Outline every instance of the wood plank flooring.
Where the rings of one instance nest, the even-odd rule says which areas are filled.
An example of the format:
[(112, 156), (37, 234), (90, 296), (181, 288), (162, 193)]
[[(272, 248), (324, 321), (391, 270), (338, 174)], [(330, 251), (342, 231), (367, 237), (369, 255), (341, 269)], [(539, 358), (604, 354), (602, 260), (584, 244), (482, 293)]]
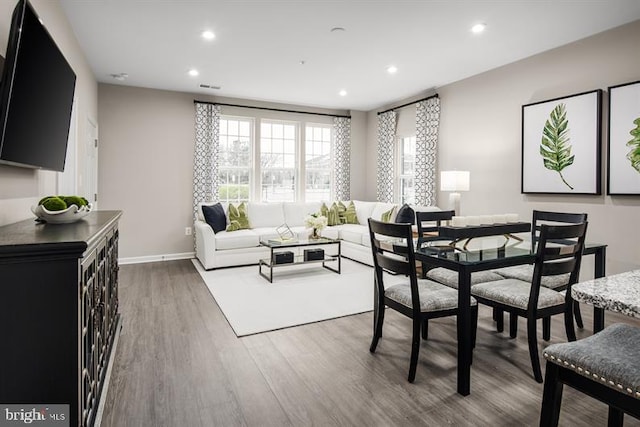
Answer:
[[(422, 343), (416, 382), (410, 385), (406, 380), (410, 350), (410, 321), (391, 310), (387, 311), (382, 339), (375, 355), (368, 352), (372, 331), (372, 314), (368, 313), (240, 338), (235, 335), (190, 261), (175, 261), (121, 266), (120, 272), (120, 303), (123, 325), (102, 421), (102, 426), (389, 426), (538, 426), (542, 388), (532, 377), (526, 341), (526, 326), (521, 318), (518, 339), (509, 339), (508, 332), (496, 333), (489, 309), (481, 308), (472, 374), (472, 394), (465, 398), (456, 393), (456, 337), (455, 319), (430, 320), (429, 340)], [(606, 426), (607, 407), (603, 404), (565, 386), (561, 418), (562, 426)], [(552, 343), (565, 341), (562, 319), (556, 316), (552, 322)], [(590, 334), (592, 310), (586, 306), (582, 312), (588, 328), (578, 332), (580, 338)], [(640, 325), (627, 317), (607, 314), (607, 324), (621, 321)], [(640, 421), (627, 416), (625, 426), (640, 426)], [(545, 346), (539, 330), (540, 348)]]

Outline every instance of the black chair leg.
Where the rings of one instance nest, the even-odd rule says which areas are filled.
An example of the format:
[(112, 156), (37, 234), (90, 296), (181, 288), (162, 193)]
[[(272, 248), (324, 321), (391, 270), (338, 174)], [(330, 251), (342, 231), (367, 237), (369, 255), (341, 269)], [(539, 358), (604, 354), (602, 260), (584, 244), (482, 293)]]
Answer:
[(608, 415), (608, 427), (621, 427), (623, 426), (624, 418), (624, 412), (612, 406), (609, 406)]
[(422, 338), (423, 340), (427, 340), (428, 338), (428, 319), (423, 319), (422, 324)]
[(578, 302), (574, 300), (574, 308), (573, 306), (575, 319), (577, 327), (583, 330), (584, 326), (583, 321), (581, 315), (580, 307)]
[(496, 310), (497, 317), (496, 322), (497, 320), (496, 328), (497, 332), (503, 332), (504, 330), (504, 321), (503, 310), (499, 309)]
[(538, 383), (542, 383), (543, 381), (540, 365), (537, 342), (537, 319), (534, 317), (528, 317), (527, 320), (527, 329), (529, 350), (534, 376)]
[(370, 347), (370, 352), (375, 352), (379, 340), (382, 336), (382, 332), (384, 319), (385, 307), (384, 303), (375, 304), (374, 311), (374, 325), (373, 336), (372, 341)]
[(412, 348), (411, 352), (410, 365), (408, 380), (411, 383), (413, 383), (415, 379), (418, 359), (421, 340), (421, 320), (418, 318), (414, 318), (413, 321)]
[(566, 309), (564, 313), (565, 329), (566, 334), (568, 342), (576, 341), (576, 337), (575, 328), (573, 320), (573, 315), (572, 310), (568, 309)]
[(543, 340), (545, 341), (549, 341), (550, 339), (551, 319), (550, 317), (547, 317), (543, 318)]
[(510, 323), (509, 328), (510, 334), (510, 338), (516, 338), (517, 336), (518, 320), (518, 316), (516, 313), (510, 312), (509, 315), (509, 321)]
[(561, 406), (562, 401), (563, 383), (558, 380), (560, 367), (556, 364), (547, 362), (546, 367), (543, 396), (540, 420), (540, 427), (557, 427), (558, 425)]

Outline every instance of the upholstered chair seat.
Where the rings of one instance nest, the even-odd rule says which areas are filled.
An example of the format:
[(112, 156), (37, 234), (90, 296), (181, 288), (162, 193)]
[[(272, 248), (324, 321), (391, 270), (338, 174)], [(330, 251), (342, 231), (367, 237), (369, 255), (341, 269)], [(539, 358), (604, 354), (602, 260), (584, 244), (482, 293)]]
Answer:
[[(528, 282), (532, 282), (534, 266), (532, 265), (518, 265), (520, 266), (515, 266), (492, 270), (492, 272), (506, 278), (516, 279)], [(564, 289), (568, 284), (570, 278), (570, 274), (562, 274), (564, 275), (542, 277), (541, 282), (541, 286), (552, 289)]]
[[(515, 279), (503, 279), (497, 281), (487, 282), (478, 284), (472, 288), (472, 294), (500, 303), (510, 306), (526, 310), (528, 306), (531, 289), (531, 282), (527, 282)], [(538, 299), (537, 308), (542, 309), (559, 305), (562, 306), (565, 302), (565, 291), (560, 292), (550, 289), (541, 287)]]
[[(418, 279), (418, 287), (421, 312), (432, 312), (453, 309), (457, 309), (458, 303), (458, 292), (451, 288), (430, 280)], [(385, 296), (390, 299), (410, 308), (412, 307), (411, 287), (409, 282), (390, 286), (389, 288), (385, 289)], [(471, 305), (477, 305), (477, 301), (471, 297)]]
[[(445, 285), (451, 288), (458, 289), (458, 273), (455, 271), (443, 268), (435, 268), (427, 271), (426, 276), (427, 278)], [(491, 271), (479, 271), (471, 274), (471, 285), (472, 287), (480, 283), (500, 280), (505, 277)]]
[[(560, 414), (563, 388), (565, 384), (609, 405), (608, 418), (608, 426), (623, 426), (625, 412), (640, 419), (640, 366), (639, 362), (640, 348), (640, 328), (626, 324), (614, 324), (594, 335), (574, 342), (555, 344), (548, 347), (542, 352), (547, 362), (540, 425), (553, 427), (558, 425)], [(568, 413), (564, 417), (571, 418), (574, 414)]]

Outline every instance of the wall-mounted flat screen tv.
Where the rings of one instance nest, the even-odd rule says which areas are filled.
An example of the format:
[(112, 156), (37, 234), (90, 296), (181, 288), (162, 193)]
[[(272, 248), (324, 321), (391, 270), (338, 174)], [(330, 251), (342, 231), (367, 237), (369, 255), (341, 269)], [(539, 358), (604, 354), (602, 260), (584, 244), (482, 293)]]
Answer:
[(62, 172), (64, 168), (76, 77), (74, 72), (31, 6), (26, 0), (20, 0), (14, 9), (0, 88), (0, 163)]

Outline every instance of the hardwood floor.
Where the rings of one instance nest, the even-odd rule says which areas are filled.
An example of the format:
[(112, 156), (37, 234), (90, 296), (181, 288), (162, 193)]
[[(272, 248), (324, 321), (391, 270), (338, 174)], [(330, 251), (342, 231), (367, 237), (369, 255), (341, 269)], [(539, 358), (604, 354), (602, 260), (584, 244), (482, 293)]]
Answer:
[[(372, 314), (368, 313), (245, 337), (237, 338), (189, 260), (122, 266), (120, 272), (120, 302), (123, 324), (101, 426), (424, 426), (538, 426), (542, 388), (532, 377), (524, 321), (520, 319), (518, 339), (509, 339), (508, 332), (496, 333), (489, 309), (481, 308), (472, 374), (471, 396), (463, 397), (456, 393), (456, 337), (455, 318), (430, 320), (429, 340), (422, 343), (416, 381), (413, 385), (406, 381), (409, 363), (411, 325), (409, 320), (388, 309), (383, 334), (375, 355), (368, 352), (372, 331)], [(565, 386), (561, 426), (606, 426), (607, 407), (603, 404)], [(552, 343), (565, 341), (562, 319), (556, 315), (552, 323)], [(592, 309), (584, 307), (583, 314), (588, 330), (578, 331), (579, 338), (589, 335)], [(607, 313), (607, 324), (618, 321), (633, 323), (632, 319)], [(626, 426), (640, 426), (640, 421), (626, 416)], [(545, 346), (539, 330), (540, 348)]]

